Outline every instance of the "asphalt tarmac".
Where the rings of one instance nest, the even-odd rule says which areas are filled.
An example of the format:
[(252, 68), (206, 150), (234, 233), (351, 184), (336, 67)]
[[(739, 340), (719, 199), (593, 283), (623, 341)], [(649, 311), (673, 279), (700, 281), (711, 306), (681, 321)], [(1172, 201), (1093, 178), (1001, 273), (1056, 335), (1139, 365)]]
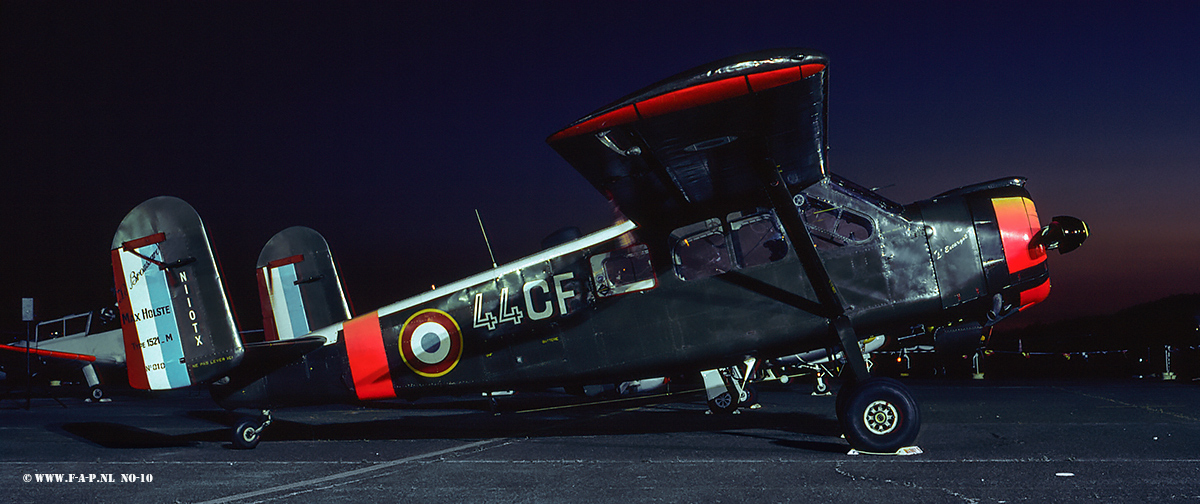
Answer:
[(762, 408), (727, 416), (709, 415), (699, 394), (629, 399), (599, 405), (553, 408), (562, 401), (555, 396), (521, 395), (499, 399), (497, 415), (483, 399), (443, 403), (382, 403), (379, 408), (340, 406), (278, 410), (258, 449), (231, 450), (228, 428), (236, 419), (196, 391), (117, 396), (109, 403), (84, 403), (79, 399), (34, 399), (28, 411), (21, 396), (0, 401), (0, 501), (21, 502), (791, 502), (1200, 502), (1200, 384), (1146, 380), (1092, 381), (907, 380), (920, 405), (924, 425), (916, 443), (923, 453), (905, 456), (852, 455), (837, 429), (832, 396), (815, 397), (807, 384), (763, 386), (757, 389)]

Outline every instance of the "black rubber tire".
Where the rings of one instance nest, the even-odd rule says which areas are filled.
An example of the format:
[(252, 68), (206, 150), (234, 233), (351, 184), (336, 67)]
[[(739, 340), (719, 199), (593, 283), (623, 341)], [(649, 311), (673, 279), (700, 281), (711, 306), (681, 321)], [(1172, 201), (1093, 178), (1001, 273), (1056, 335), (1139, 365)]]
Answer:
[(720, 395), (707, 401), (707, 403), (711, 411), (715, 414), (730, 414), (734, 412), (738, 409), (739, 405), (737, 398), (727, 391)]
[(89, 392), (89, 396), (92, 400), (97, 401), (103, 399), (105, 395), (103, 388), (99, 385), (95, 385), (90, 388)]
[(259, 430), (261, 424), (255, 420), (249, 419), (243, 419), (233, 428), (231, 440), (235, 449), (252, 449), (256, 447), (261, 438)]
[[(917, 405), (903, 384), (894, 379), (875, 377), (862, 382), (851, 388), (840, 410), (839, 423), (851, 447), (860, 451), (874, 453), (893, 453), (903, 447), (912, 445), (920, 430), (920, 415)], [(838, 401), (842, 401), (843, 393), (839, 393)]]
[(747, 385), (744, 390), (746, 393), (746, 400), (740, 402), (739, 407), (743, 407), (748, 408), (758, 403), (758, 395), (756, 387)]

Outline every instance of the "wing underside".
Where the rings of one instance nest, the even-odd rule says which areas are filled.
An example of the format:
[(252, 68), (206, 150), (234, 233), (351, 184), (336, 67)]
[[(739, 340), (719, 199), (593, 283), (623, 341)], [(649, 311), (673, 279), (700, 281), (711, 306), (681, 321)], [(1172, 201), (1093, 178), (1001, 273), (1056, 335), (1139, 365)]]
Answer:
[(778, 169), (791, 190), (797, 190), (823, 178), (825, 161), (826, 56), (811, 50), (781, 49), (744, 55), (704, 65), (659, 82), (607, 106), (549, 137), (547, 142), (600, 191), (613, 199), (625, 215), (644, 228), (668, 229), (675, 222), (703, 218), (766, 203), (764, 171)]

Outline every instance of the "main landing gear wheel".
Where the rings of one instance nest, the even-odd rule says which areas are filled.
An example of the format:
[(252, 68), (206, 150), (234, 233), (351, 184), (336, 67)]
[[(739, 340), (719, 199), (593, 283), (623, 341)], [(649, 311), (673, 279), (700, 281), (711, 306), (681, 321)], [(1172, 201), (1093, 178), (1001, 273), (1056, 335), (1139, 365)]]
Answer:
[(737, 399), (729, 392), (727, 391), (707, 401), (710, 411), (715, 414), (730, 414), (736, 411), (739, 405)]
[(920, 429), (920, 415), (916, 404), (904, 385), (894, 379), (877, 377), (849, 386), (844, 386), (837, 396), (837, 410), (839, 423), (850, 446), (859, 451), (875, 453), (892, 453), (913, 443)]
[(99, 401), (104, 398), (105, 394), (103, 388), (99, 385), (95, 385), (90, 388), (89, 393), (89, 397), (94, 401)]

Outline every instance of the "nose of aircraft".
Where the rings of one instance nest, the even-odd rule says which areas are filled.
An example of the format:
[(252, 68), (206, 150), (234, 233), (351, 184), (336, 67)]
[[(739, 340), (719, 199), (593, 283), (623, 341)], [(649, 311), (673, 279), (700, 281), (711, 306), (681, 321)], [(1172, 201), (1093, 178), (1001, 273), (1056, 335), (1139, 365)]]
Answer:
[(1061, 255), (1072, 251), (1079, 247), (1086, 239), (1089, 233), (1086, 223), (1079, 219), (1068, 216), (1055, 216), (1049, 224), (1041, 229), (1030, 243), (1030, 248), (1042, 246), (1049, 250), (1057, 249)]

